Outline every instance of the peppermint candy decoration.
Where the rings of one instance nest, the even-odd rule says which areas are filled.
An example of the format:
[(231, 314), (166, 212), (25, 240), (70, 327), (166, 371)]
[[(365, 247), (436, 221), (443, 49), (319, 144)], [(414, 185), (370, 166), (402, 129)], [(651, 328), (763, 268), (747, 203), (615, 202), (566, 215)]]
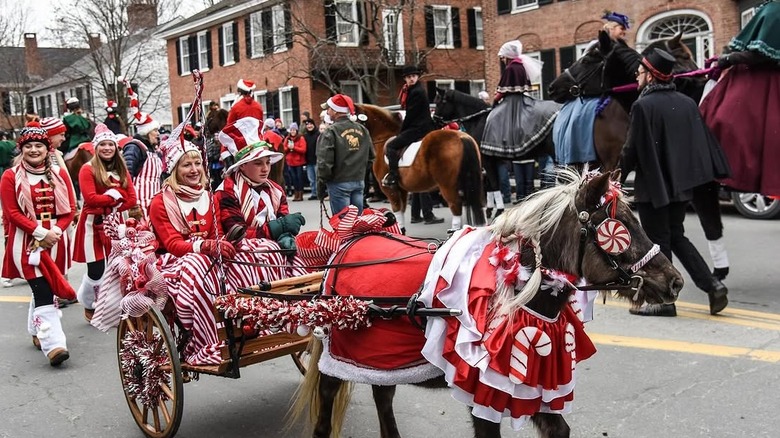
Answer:
[(621, 254), (627, 250), (631, 243), (631, 236), (629, 231), (621, 221), (607, 217), (596, 229), (596, 239), (599, 246), (606, 252), (611, 255), (616, 255)]

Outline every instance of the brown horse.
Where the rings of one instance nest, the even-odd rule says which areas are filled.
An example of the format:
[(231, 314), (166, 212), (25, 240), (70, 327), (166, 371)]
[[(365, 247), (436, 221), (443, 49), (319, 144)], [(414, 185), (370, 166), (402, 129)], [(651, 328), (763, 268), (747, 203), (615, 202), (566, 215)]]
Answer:
[[(641, 55), (624, 51), (620, 57), (615, 54), (615, 42), (600, 33), (598, 43), (590, 51), (568, 68), (549, 85), (550, 97), (558, 103), (567, 103), (579, 98), (600, 97), (609, 99), (596, 117), (593, 129), (593, 138), (599, 167), (604, 171), (616, 170), (626, 139), (630, 122), (629, 115), (631, 106), (638, 97), (636, 90), (613, 92), (614, 87), (636, 83), (635, 72), (630, 68)], [(673, 74), (697, 70), (690, 49), (681, 41), (683, 34), (679, 33), (670, 39), (654, 42), (644, 50), (645, 54), (657, 47), (665, 50), (677, 58)], [(702, 78), (680, 78), (675, 80), (678, 90), (699, 102), (706, 80)], [(561, 112), (555, 124), (565, 122)]]
[[(682, 277), (667, 258), (658, 252), (609, 178), (620, 178), (618, 173), (600, 175), (586, 181), (568, 169), (557, 176), (563, 184), (539, 191), (498, 218), (492, 228), (456, 233), (444, 253), (435, 255), (430, 265), (443, 268), (434, 274), (429, 267), (429, 257), (403, 258), (404, 266), (395, 269), (349, 263), (367, 258), (403, 254), (400, 249), (411, 244), (388, 236), (385, 244), (375, 237), (353, 240), (336, 253), (337, 266), (325, 278), (333, 279), (340, 274), (346, 280), (339, 283), (325, 281), (326, 292), (346, 294), (369, 283), (377, 287), (356, 295), (378, 295), (377, 290), (392, 291), (399, 281), (398, 271), (404, 271), (403, 282), (413, 278), (432, 278), (423, 287), (419, 300), (434, 308), (443, 295), (438, 288), (445, 287), (447, 303), (463, 311), (464, 315), (451, 319), (428, 317), (426, 330), (390, 336), (381, 332), (366, 333), (370, 328), (354, 331), (332, 327), (328, 344), (313, 338), (311, 366), (299, 391), (293, 413), (300, 415), (308, 408), (315, 438), (338, 437), (349, 400), (349, 378), (372, 382), (382, 438), (400, 437), (392, 406), (396, 383), (418, 383), (430, 387), (443, 380), (452, 387), (468, 392), (473, 379), (463, 386), (463, 369), (454, 372), (447, 363), (464, 352), (446, 346), (466, 330), (482, 330), (486, 327), (495, 327), (491, 339), (519, 339), (518, 328), (501, 322), (501, 318), (512, 320), (527, 307), (552, 322), (564, 317), (561, 323), (579, 324), (577, 316), (564, 318), (573, 289), (569, 286), (543, 287), (542, 268), (573, 274), (591, 284), (591, 289), (617, 289), (622, 297), (637, 305), (643, 302), (672, 303), (683, 286)], [(497, 267), (486, 271), (473, 283), (463, 277), (446, 277), (454, 266), (461, 272), (461, 264), (476, 263), (452, 254), (482, 253), (480, 246), (498, 248), (498, 242), (505, 246), (501, 251), (513, 248), (519, 261), (534, 272), (524, 286), (496, 287), (503, 271)], [(370, 358), (384, 363), (383, 353), (416, 364), (412, 374), (408, 368), (364, 371), (365, 367), (329, 354), (339, 345), (343, 354), (352, 355), (349, 345), (374, 345)], [(543, 437), (569, 437), (569, 428), (558, 408), (543, 404), (512, 420), (523, 421), (529, 417)], [(487, 412), (483, 401), (473, 398), (465, 403), (471, 405), (476, 438), (500, 437), (500, 418), (509, 414), (509, 409)], [(631, 241), (620, 252), (597, 242), (597, 227), (610, 221), (620, 221)], [(575, 357), (569, 353), (557, 355), (562, 363), (547, 364), (572, 371), (569, 388), (573, 388)], [(480, 339), (488, 339), (486, 334), (479, 333), (468, 349), (478, 356), (489, 355)], [(478, 316), (466, 312), (476, 312), (487, 319), (482, 327), (457, 328)], [(424, 346), (418, 360), (405, 348), (401, 353), (391, 346)], [(383, 321), (385, 333), (395, 324), (409, 326), (409, 320)], [(496, 399), (514, 397), (503, 384)], [(561, 339), (555, 341), (558, 349), (575, 342)], [(495, 322), (484, 311), (496, 308)], [(576, 335), (578, 360), (582, 337)], [(447, 369), (446, 378), (433, 377)], [(504, 356), (489, 356), (497, 363)], [(483, 375), (476, 367), (470, 375)], [(365, 357), (359, 347), (356, 357)], [(492, 275), (496, 276), (493, 282), (485, 280)], [(539, 374), (557, 374), (539, 370)]]
[(74, 188), (77, 200), (80, 196), (80, 190), (78, 182), (79, 174), (81, 167), (91, 160), (93, 156), (88, 150), (79, 146), (68, 159), (63, 159)]
[[(451, 130), (437, 130), (426, 135), (411, 166), (399, 168), (400, 187), (396, 189), (381, 187), (383, 191), (391, 203), (392, 209), (402, 230), (405, 226), (404, 215), (407, 203), (407, 197), (410, 192), (428, 192), (438, 188), (452, 212), (452, 229), (459, 229), (462, 225), (463, 206), (467, 206), (467, 217), (473, 225), (481, 226), (486, 223), (482, 202), (481, 159), (477, 143), (467, 134)], [(371, 135), (376, 155), (373, 165), (373, 171), (377, 181), (381, 181), (389, 169), (384, 157), (385, 143), (400, 131), (402, 121), (399, 114), (374, 105), (356, 105), (357, 112), (368, 117), (364, 123)]]

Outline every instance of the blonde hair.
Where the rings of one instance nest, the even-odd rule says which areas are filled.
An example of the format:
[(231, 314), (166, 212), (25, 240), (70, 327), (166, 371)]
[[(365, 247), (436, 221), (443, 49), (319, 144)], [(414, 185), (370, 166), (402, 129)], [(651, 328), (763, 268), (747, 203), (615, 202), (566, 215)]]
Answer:
[[(100, 187), (109, 188), (112, 186), (108, 172), (109, 172), (105, 162), (100, 158), (97, 152), (97, 145), (95, 148), (95, 153), (89, 163), (93, 166), (93, 173), (96, 182)], [(127, 176), (128, 172), (126, 164), (116, 142), (112, 142), (115, 147), (115, 153), (109, 164), (110, 168), (118, 174), (120, 185), (123, 188), (127, 188), (128, 184), (128, 180)]]
[(622, 28), (624, 27), (619, 23), (612, 21), (608, 21), (603, 25), (603, 29), (607, 31), (609, 31), (618, 26)]
[[(185, 158), (196, 158), (203, 159), (200, 151), (190, 150), (184, 153), (179, 159), (176, 165), (164, 183), (172, 188), (177, 193), (180, 189), (180, 183), (177, 179), (177, 170), (181, 161)], [(200, 183), (204, 188), (208, 188), (209, 181), (205, 166), (205, 162), (202, 162), (201, 176)]]

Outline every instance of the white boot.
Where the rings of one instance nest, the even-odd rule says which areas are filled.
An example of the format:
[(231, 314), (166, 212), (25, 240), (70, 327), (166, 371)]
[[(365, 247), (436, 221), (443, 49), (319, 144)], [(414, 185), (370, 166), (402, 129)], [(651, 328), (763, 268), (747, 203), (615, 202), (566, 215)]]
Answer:
[(69, 354), (67, 350), (66, 339), (60, 320), (62, 312), (53, 305), (47, 305), (35, 308), (33, 313), (36, 327), (37, 327), (37, 336), (40, 342), (42, 351), (49, 360), (52, 366), (57, 366), (69, 358)]
[(41, 349), (40, 342), (37, 337), (37, 328), (34, 322), (34, 311), (35, 305), (34, 300), (34, 296), (31, 296), (30, 303), (28, 309), (28, 322), (27, 326), (28, 332), (32, 337), (33, 344), (37, 349)]
[(77, 299), (83, 305), (85, 309), (93, 310), (97, 301), (97, 289), (99, 288), (100, 280), (93, 280), (86, 275), (84, 275), (82, 282), (77, 292)]

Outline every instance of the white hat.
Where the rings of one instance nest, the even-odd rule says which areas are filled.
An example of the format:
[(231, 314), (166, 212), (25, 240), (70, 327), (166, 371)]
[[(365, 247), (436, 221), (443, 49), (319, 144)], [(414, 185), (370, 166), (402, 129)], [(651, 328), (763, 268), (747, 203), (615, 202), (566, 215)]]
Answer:
[(226, 170), (225, 174), (230, 174), (244, 164), (265, 157), (269, 157), (271, 165), (281, 160), (284, 155), (278, 152), (273, 151), (273, 146), (260, 139), (259, 134), (259, 120), (252, 117), (245, 117), (225, 126), (217, 135), (218, 140), (235, 157), (235, 163)]
[(523, 51), (523, 47), (522, 43), (518, 40), (513, 40), (507, 42), (503, 44), (499, 50), (498, 55), (499, 57), (503, 57), (511, 59), (519, 58)]
[(118, 145), (118, 140), (116, 136), (106, 125), (102, 123), (98, 123), (95, 128), (95, 134), (91, 143), (96, 147), (103, 141), (112, 141), (116, 145)]
[(255, 90), (256, 86), (255, 82), (248, 80), (240, 79), (237, 83), (237, 89), (240, 90), (247, 92), (251, 92), (251, 91)]
[(135, 114), (135, 122), (136, 130), (137, 134), (144, 136), (147, 135), (154, 130), (159, 128), (160, 124), (152, 118), (149, 114), (139, 112)]
[(73, 104), (79, 103), (79, 99), (75, 97), (71, 97), (67, 99), (65, 103), (68, 105)]
[(176, 127), (169, 137), (162, 141), (160, 145), (160, 150), (162, 154), (164, 167), (163, 172), (172, 173), (178, 162), (185, 153), (192, 151), (201, 153), (197, 146), (183, 138), (182, 133), (184, 126), (184, 122)]

